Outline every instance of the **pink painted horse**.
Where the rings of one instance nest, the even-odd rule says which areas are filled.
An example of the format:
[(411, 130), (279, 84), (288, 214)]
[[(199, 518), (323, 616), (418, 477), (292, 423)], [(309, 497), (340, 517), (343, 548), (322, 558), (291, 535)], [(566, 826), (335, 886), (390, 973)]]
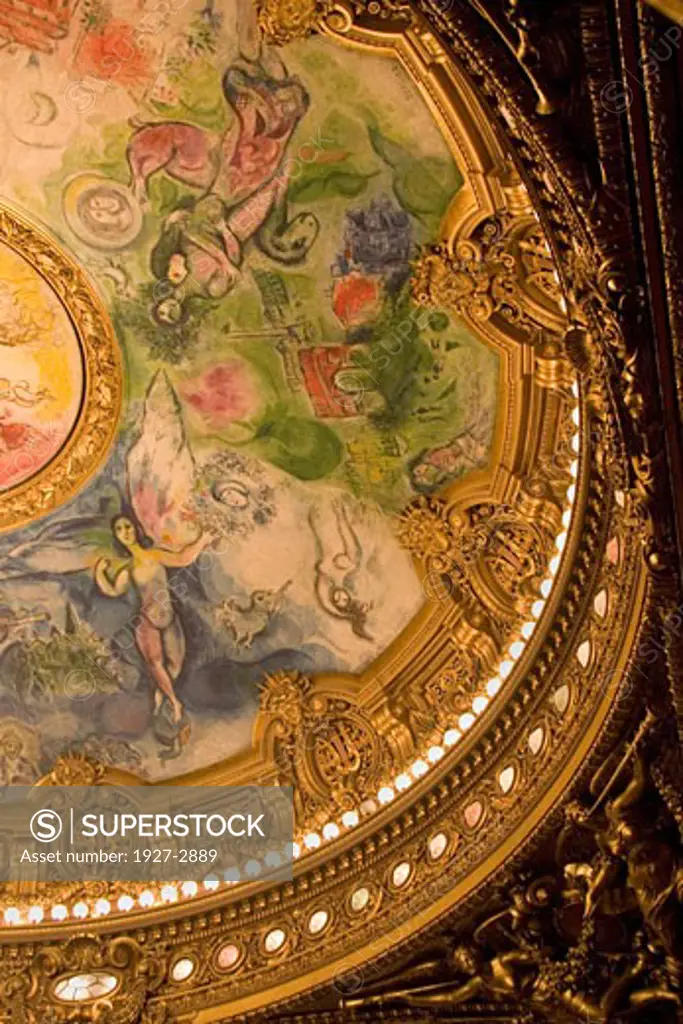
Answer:
[(249, 65), (248, 71), (239, 66), (232, 66), (223, 77), (224, 94), (236, 116), (225, 134), (221, 135), (184, 122), (164, 122), (141, 126), (131, 138), (127, 152), (134, 194), (140, 202), (146, 200), (149, 178), (160, 171), (205, 194), (214, 194), (230, 209), (245, 201), (275, 177), (283, 162), (286, 148), (296, 127), (309, 106), (309, 98), (302, 84), (295, 79), (276, 80), (268, 76), (255, 65)]

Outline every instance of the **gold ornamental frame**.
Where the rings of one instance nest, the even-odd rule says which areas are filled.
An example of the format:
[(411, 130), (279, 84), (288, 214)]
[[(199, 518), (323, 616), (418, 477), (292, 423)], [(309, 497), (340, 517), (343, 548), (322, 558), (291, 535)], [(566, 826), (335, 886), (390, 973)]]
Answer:
[[(116, 971), (120, 990), (140, 993), (128, 1021), (271, 1019), (305, 993), (369, 971), (380, 956), (396, 956), (457, 907), (463, 915), (477, 908), (483, 886), (541, 840), (573, 781), (587, 772), (632, 699), (633, 655), (654, 596), (647, 559), (648, 527), (638, 495), (630, 486), (619, 421), (600, 352), (599, 323), (572, 284), (563, 295), (550, 252), (554, 242), (471, 83), (478, 62), (456, 64), (433, 28), (405, 3), (359, 4), (298, 4), (269, 0), (262, 4), (262, 24), (272, 37), (285, 43), (315, 28), (336, 43), (386, 54), (409, 71), (456, 152), (468, 182), (452, 206), (444, 238), (416, 267), (415, 294), (421, 303), (450, 309), (501, 354), (503, 396), (492, 466), (436, 498), (417, 501), (396, 524), (424, 580), (432, 573), (456, 576), (459, 599), (431, 602), (381, 658), (362, 676), (280, 677), (267, 681), (251, 753), (172, 781), (184, 784), (293, 781), (308, 795), (299, 815), (302, 828), (321, 828), (319, 775), (306, 750), (300, 759), (287, 759), (288, 725), (321, 715), (328, 727), (342, 722), (373, 782), (372, 757), (400, 773), (417, 756), (422, 704), (408, 716), (411, 693), (429, 683), (450, 658), (472, 650), (486, 670), (495, 665), (522, 623), (527, 593), (538, 589), (560, 528), (566, 534), (545, 608), (496, 695), (450, 750), (441, 753), (429, 771), (360, 820), (357, 826), (308, 851), (295, 863), (293, 881), (267, 886), (254, 881), (164, 906), (88, 920), (86, 937), (81, 922), (14, 928), (0, 955), (10, 979), (0, 991), (0, 1009), (14, 977), (13, 996), (28, 1015), (48, 1005), (55, 1021), (66, 1021), (68, 1008), (53, 999), (43, 966), (49, 951), (51, 978), (97, 965)], [(543, 558), (523, 583), (493, 574), (487, 547), (471, 562), (463, 558), (463, 541), (477, 533), (469, 511), (487, 503), (503, 507), (506, 529), (531, 521)], [(74, 758), (61, 761), (47, 781), (102, 784), (138, 781)], [(181, 983), (173, 980), (172, 967), (181, 957), (192, 961), (192, 971)], [(228, 944), (238, 951), (228, 970), (217, 959)], [(354, 909), (353, 896), (362, 888), (369, 895), (361, 910)], [(275, 951), (265, 941), (276, 929), (285, 937)], [(321, 930), (309, 927), (315, 913), (327, 915)], [(446, 841), (439, 856), (431, 854), (437, 835)], [(560, 496), (573, 490), (571, 508)]]
[(83, 271), (52, 236), (12, 207), (0, 202), (0, 243), (17, 253), (47, 285), (65, 311), (80, 348), (83, 370), (83, 391), (79, 412), (69, 435), (59, 451), (45, 466), (20, 484), (0, 493), (0, 533), (28, 524), (56, 509), (78, 493), (104, 463), (115, 438), (123, 404), (123, 368), (121, 352), (109, 317), (95, 289)]

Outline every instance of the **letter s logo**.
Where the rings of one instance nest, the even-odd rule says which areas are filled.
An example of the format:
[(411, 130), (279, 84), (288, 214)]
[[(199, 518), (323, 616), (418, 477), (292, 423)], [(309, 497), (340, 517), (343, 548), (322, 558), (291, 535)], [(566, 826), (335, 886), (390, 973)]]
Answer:
[(43, 809), (32, 816), (30, 823), (30, 830), (33, 836), (37, 841), (45, 843), (52, 842), (60, 836), (63, 828), (63, 824), (60, 815), (55, 811), (48, 809)]

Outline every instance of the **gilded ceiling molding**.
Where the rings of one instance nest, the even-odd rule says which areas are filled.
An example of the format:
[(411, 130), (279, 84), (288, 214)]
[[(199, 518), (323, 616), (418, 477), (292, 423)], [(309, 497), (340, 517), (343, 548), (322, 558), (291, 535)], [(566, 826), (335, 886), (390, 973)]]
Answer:
[[(0, 985), (0, 1021), (27, 1024), (65, 1024), (76, 1020), (101, 1024), (170, 1024), (172, 1017), (165, 1005), (151, 1002), (163, 979), (163, 964), (158, 958), (150, 956), (138, 942), (129, 937), (114, 937), (101, 944), (95, 937), (81, 935), (60, 946), (45, 946), (26, 952), (14, 969), (5, 970)], [(93, 992), (98, 991), (99, 998), (87, 1008), (79, 1018), (74, 1017), (74, 1007), (63, 999), (73, 981), (85, 977), (90, 978)]]
[[(623, 165), (623, 145), (615, 128), (614, 115), (601, 100), (604, 89), (616, 75), (609, 62), (609, 37), (604, 6), (587, 6), (580, 19), (581, 31), (589, 47), (588, 84), (592, 115), (600, 142), (598, 176), (595, 182), (586, 177), (586, 167), (568, 141), (572, 136), (561, 129), (562, 120), (568, 116), (562, 103), (552, 117), (541, 117), (527, 102), (520, 85), (510, 86), (501, 78), (501, 68), (511, 63), (502, 49), (494, 61), (491, 44), (483, 35), (475, 13), (465, 4), (456, 4), (446, 14), (426, 1), (419, 8), (439, 26), (453, 51), (472, 76), (501, 118), (501, 125), (516, 152), (522, 174), (536, 200), (536, 208), (558, 261), (558, 268), (567, 296), (570, 318), (589, 330), (587, 339), (599, 364), (598, 373), (614, 397), (617, 413), (629, 447), (629, 485), (634, 488), (649, 526), (644, 521), (644, 550), (653, 571), (661, 565), (672, 540), (651, 517), (658, 479), (663, 479), (657, 469), (664, 457), (657, 440), (659, 417), (656, 389), (648, 383), (653, 370), (640, 349), (633, 328), (637, 299), (630, 270), (625, 270), (620, 251), (628, 242), (629, 212), (622, 207), (620, 196), (610, 194), (605, 182), (620, 181), (616, 168)], [(556, 29), (571, 35), (570, 25), (561, 20)]]
[(298, 39), (303, 39), (315, 32), (322, 30), (328, 17), (333, 15), (331, 24), (336, 24), (340, 18), (344, 21), (349, 14), (383, 19), (390, 18), (409, 22), (412, 17), (410, 4), (403, 0), (351, 0), (347, 3), (339, 3), (334, 0), (256, 0), (259, 26), (264, 38), (275, 45), (281, 46)]
[(265, 39), (278, 46), (284, 45), (296, 39), (303, 39), (316, 30), (320, 22), (334, 7), (334, 0), (257, 0), (259, 26)]
[(343, 699), (339, 691), (325, 696), (310, 680), (294, 673), (266, 677), (261, 690), (261, 719), (264, 729), (262, 741), (265, 756), (276, 765), (276, 784), (293, 786), (295, 818), (303, 828), (318, 829), (331, 819), (353, 811), (365, 801), (373, 798), (396, 763), (390, 732), (380, 729), (352, 698)]
[(435, 246), (419, 258), (413, 277), (413, 289), (416, 301), (425, 306), (451, 309), (464, 319), (481, 323), (496, 318), (502, 321), (502, 329), (517, 328), (534, 342), (553, 334), (560, 336), (566, 324), (566, 317), (562, 310), (563, 297), (548, 244), (535, 217), (524, 214), (515, 216), (508, 214), (492, 218), (480, 224), (472, 237), (456, 239), (451, 246)]
[[(451, 1011), (486, 998), (506, 1004), (512, 996), (533, 1020), (535, 1012), (548, 1020), (608, 1020), (630, 1011), (679, 1010), (683, 953), (682, 908), (683, 837), (679, 803), (672, 810), (656, 791), (661, 788), (662, 763), (667, 754), (650, 742), (655, 717), (649, 712), (631, 740), (611, 755), (594, 775), (585, 799), (565, 806), (565, 824), (557, 835), (554, 861), (532, 875), (522, 872), (490, 904), (488, 916), (481, 918), (472, 932), (449, 934), (441, 956), (410, 961), (399, 971), (363, 986), (361, 992), (341, 998), (348, 1010), (406, 1006), (414, 1010)], [(621, 944), (617, 953), (608, 928), (621, 930)]]
[(645, 0), (651, 7), (675, 21), (679, 23), (683, 22), (683, 2), (680, 0)]

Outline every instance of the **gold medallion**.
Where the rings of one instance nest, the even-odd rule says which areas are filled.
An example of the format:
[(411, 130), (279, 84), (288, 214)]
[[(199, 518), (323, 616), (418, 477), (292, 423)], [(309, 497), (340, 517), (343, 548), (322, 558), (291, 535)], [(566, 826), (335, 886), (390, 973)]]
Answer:
[(117, 428), (122, 401), (123, 379), (119, 348), (108, 316), (86, 275), (48, 234), (11, 209), (1, 207), (0, 220), (0, 531), (10, 530), (48, 514), (76, 494), (105, 460)]

